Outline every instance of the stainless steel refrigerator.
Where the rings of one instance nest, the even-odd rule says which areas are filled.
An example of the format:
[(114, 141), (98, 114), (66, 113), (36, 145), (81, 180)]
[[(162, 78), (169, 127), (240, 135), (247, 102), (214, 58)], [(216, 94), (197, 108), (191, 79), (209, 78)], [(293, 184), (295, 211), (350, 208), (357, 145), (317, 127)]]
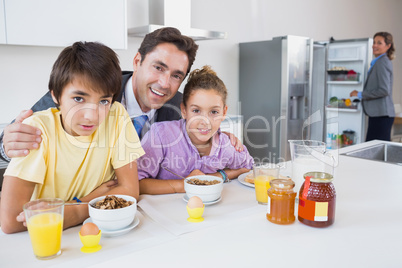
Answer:
[[(260, 160), (264, 159), (276, 163), (290, 159), (289, 140), (312, 139), (312, 124), (321, 131), (321, 136), (314, 139), (322, 139), (323, 120), (311, 117), (314, 107), (324, 107), (324, 88), (319, 88), (317, 93), (313, 92), (312, 82), (313, 54), (313, 40), (307, 37), (289, 36), (274, 37), (267, 41), (240, 43), (239, 82), (239, 97), (244, 125), (244, 142), (253, 157)], [(311, 98), (316, 94), (321, 95), (316, 98)]]
[[(326, 63), (324, 75), (313, 71), (313, 77), (319, 77), (324, 78), (325, 84), (325, 109), (324, 140), (327, 144), (327, 148), (334, 149), (344, 146), (360, 143), (365, 141), (366, 129), (366, 117), (359, 101), (356, 97), (350, 98), (350, 92), (354, 90), (361, 91), (363, 90), (368, 70), (372, 57), (372, 52), (371, 48), (373, 41), (371, 38), (359, 38), (361, 39), (333, 40), (324, 44), (315, 44), (318, 50), (323, 50), (326, 54), (320, 54), (314, 53), (314, 59)], [(351, 140), (345, 142), (343, 133), (353, 133)], [(333, 70), (339, 70), (334, 72)]]
[[(334, 146), (334, 137), (338, 138), (345, 131), (352, 131), (355, 137), (353, 143), (363, 142), (366, 130), (364, 113), (359, 102), (347, 107), (344, 101), (349, 98), (349, 93), (354, 89), (362, 91), (367, 74), (368, 66), (372, 56), (370, 48), (372, 44), (372, 39), (368, 38), (361, 39), (314, 42), (311, 38), (294, 36), (280, 36), (267, 41), (240, 43), (239, 84), (239, 97), (244, 126), (243, 140), (252, 156), (258, 159), (266, 159), (272, 162), (278, 162), (291, 159), (288, 140), (310, 139), (327, 142), (328, 148), (335, 149), (342, 145), (336, 141)], [(352, 70), (357, 74), (351, 75), (330, 75), (328, 71), (341, 67), (348, 70)], [(335, 96), (338, 100), (335, 104), (331, 101)]]

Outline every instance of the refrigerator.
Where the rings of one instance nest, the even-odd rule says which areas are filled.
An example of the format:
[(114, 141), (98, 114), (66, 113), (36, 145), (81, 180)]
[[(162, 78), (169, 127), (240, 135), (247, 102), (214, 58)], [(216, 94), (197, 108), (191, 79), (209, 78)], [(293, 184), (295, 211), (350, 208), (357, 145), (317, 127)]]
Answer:
[[(312, 92), (313, 42), (312, 38), (288, 35), (273, 38), (272, 40), (242, 43), (239, 44), (239, 89), (240, 111), (243, 116), (244, 127), (243, 138), (244, 143), (252, 156), (257, 160), (264, 160), (275, 163), (290, 160), (290, 152), (288, 140), (312, 139), (309, 118), (312, 113), (312, 107), (323, 105), (324, 98), (313, 99), (314, 92)], [(319, 129), (323, 129), (322, 121), (317, 123)]]
[[(317, 50), (323, 50), (326, 54), (313, 54), (317, 61), (326, 61), (325, 86), (325, 114), (324, 135), (323, 139), (327, 144), (327, 149), (337, 149), (341, 147), (364, 142), (367, 128), (366, 119), (361, 103), (356, 97), (350, 97), (350, 92), (354, 90), (362, 91), (367, 77), (367, 74), (372, 57), (372, 48), (373, 40), (370, 38), (362, 38), (360, 39), (338, 40), (333, 40), (325, 44), (320, 44), (316, 43)], [(322, 74), (313, 72), (313, 76), (321, 76), (323, 78)]]
[[(345, 107), (344, 103), (352, 90), (362, 91), (371, 59), (371, 51), (372, 39), (335, 40), (320, 42), (314, 42), (312, 38), (288, 35), (262, 41), (239, 43), (239, 90), (240, 112), (243, 116), (244, 127), (243, 137), (244, 143), (253, 157), (258, 160), (265, 160), (276, 163), (290, 160), (290, 152), (288, 140), (319, 140), (327, 143), (327, 148), (334, 149), (341, 147), (342, 132), (349, 131), (354, 134), (353, 144), (363, 142), (366, 128), (365, 117), (360, 103), (350, 101), (353, 105)], [(337, 69), (341, 67), (345, 70), (340, 74), (329, 74), (329, 70)], [(346, 70), (353, 70), (354, 74), (346, 74)], [(334, 102), (334, 96), (340, 101)]]

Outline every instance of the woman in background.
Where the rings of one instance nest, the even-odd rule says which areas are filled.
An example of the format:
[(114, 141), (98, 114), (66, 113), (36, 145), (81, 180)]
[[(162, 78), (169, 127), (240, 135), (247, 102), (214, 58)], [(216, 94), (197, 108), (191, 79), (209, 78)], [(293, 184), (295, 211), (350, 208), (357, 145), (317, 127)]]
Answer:
[(394, 105), (392, 99), (393, 73), (393, 67), (391, 61), (394, 57), (395, 48), (392, 35), (387, 32), (379, 32), (374, 35), (373, 46), (373, 54), (375, 57), (372, 61), (362, 93), (355, 90), (350, 93), (351, 98), (356, 96), (361, 99), (364, 112), (369, 118), (366, 141), (374, 140), (375, 139), (389, 141), (391, 140), (391, 130), (395, 116)]

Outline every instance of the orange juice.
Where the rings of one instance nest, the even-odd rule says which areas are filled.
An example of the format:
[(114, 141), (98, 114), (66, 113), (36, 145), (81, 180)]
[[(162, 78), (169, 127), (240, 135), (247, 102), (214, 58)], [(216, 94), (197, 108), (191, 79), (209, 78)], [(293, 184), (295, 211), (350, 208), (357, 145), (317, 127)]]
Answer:
[(268, 196), (267, 192), (270, 187), (270, 181), (276, 177), (264, 175), (260, 175), (254, 178), (255, 191), (256, 195), (256, 200), (261, 204), (266, 204), (268, 201)]
[(49, 257), (54, 256), (59, 254), (61, 247), (61, 241), (63, 226), (63, 216), (58, 213), (42, 213), (30, 217), (27, 223), (28, 230), (32, 244), (34, 253), (37, 257)]

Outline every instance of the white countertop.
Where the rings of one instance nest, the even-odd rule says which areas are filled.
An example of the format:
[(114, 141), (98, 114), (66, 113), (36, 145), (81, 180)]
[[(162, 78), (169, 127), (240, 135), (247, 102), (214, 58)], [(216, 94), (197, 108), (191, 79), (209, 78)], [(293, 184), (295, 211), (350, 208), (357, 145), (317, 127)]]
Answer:
[[(141, 224), (124, 236), (101, 239), (102, 250), (97, 253), (85, 254), (79, 251), (81, 244), (78, 237), (80, 226), (63, 231), (62, 255), (53, 260), (45, 261), (36, 260), (33, 254), (27, 232), (10, 235), (0, 234), (0, 267), (158, 267), (237, 267), (251, 267), (251, 265), (268, 267), (402, 267), (402, 166), (339, 155), (339, 165), (336, 170), (334, 182), (337, 193), (335, 222), (332, 226), (320, 229), (307, 226), (297, 221), (290, 225), (276, 225), (265, 219), (266, 207), (255, 202), (254, 189), (241, 184), (237, 180), (225, 185), (221, 201), (211, 206), (206, 206), (204, 214), (204, 224), (189, 226), (186, 220), (185, 202), (181, 199), (183, 194), (159, 196), (143, 196), (148, 203), (153, 203), (153, 210), (147, 212), (147, 205), (139, 214)], [(340, 153), (375, 144), (380, 141), (374, 141), (341, 149)], [(158, 217), (154, 216), (159, 208), (164, 208)], [(186, 230), (179, 233), (181, 225)]]

